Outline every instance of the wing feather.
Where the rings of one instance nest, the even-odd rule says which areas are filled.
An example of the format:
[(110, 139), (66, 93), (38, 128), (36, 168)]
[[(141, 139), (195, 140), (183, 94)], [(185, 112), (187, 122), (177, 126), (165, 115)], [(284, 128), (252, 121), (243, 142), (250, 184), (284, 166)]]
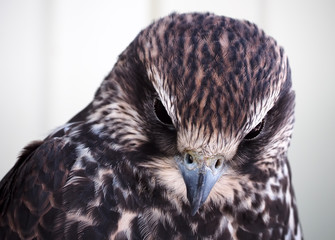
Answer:
[(53, 138), (43, 141), (35, 142), (27, 146), (22, 153), (15, 165), (0, 183), (0, 239), (6, 239), (25, 238), (23, 239), (33, 238), (38, 236), (44, 238), (58, 238), (62, 232), (60, 228), (65, 215), (62, 206), (62, 197), (61, 190), (65, 183), (69, 174), (69, 170), (76, 159), (75, 155), (74, 147), (66, 142), (63, 138)]

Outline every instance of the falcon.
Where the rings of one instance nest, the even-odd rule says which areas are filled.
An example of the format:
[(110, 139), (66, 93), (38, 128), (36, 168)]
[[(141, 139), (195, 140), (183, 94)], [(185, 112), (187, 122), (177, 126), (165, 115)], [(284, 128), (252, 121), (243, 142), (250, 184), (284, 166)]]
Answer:
[(115, 65), (98, 89), (91, 103), (64, 125), (60, 127), (43, 140), (31, 143), (22, 152), (17, 162), (0, 183), (0, 239), (302, 239), (302, 232), (299, 221), (287, 153), (293, 129), (295, 93), (292, 89), (290, 68), (287, 57), (281, 47), (253, 23), (207, 13), (180, 14), (174, 13), (153, 23), (141, 32), (119, 57)]

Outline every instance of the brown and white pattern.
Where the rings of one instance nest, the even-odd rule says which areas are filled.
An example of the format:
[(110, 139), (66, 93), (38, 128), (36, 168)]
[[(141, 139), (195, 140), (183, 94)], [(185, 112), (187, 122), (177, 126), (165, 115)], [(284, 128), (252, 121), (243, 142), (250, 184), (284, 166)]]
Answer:
[(288, 60), (283, 50), (275, 41), (252, 23), (210, 14), (187, 14), (173, 14), (155, 22), (141, 32), (120, 56), (113, 69), (103, 82), (91, 103), (66, 124), (42, 141), (32, 143), (23, 152), (16, 164), (0, 183), (0, 239), (302, 239), (287, 153), (294, 123), (294, 92), (291, 87), (291, 78)]

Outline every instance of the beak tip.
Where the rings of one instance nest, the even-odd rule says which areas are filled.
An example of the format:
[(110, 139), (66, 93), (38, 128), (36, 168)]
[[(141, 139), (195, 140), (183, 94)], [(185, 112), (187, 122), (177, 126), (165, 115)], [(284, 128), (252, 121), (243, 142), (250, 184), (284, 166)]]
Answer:
[(198, 203), (192, 203), (191, 206), (191, 216), (195, 216), (198, 211), (200, 207), (200, 202), (196, 202)]
[(198, 211), (198, 209), (193, 209), (191, 213), (191, 216), (194, 217)]
[(199, 196), (188, 198), (190, 205), (191, 216), (195, 216), (198, 212), (199, 210), (202, 206), (207, 198), (207, 196), (199, 195), (201, 196)]

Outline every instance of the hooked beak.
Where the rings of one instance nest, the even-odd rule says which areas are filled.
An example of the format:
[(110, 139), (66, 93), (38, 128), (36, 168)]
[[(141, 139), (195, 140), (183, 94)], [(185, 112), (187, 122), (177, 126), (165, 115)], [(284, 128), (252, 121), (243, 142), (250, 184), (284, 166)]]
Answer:
[(218, 180), (221, 176), (224, 170), (223, 157), (205, 157), (196, 153), (192, 152), (187, 152), (182, 160), (178, 162), (179, 168), (182, 174), (187, 190), (187, 197), (190, 203), (191, 207), (191, 215), (194, 216), (202, 205), (206, 200), (210, 192), (214, 185)]

